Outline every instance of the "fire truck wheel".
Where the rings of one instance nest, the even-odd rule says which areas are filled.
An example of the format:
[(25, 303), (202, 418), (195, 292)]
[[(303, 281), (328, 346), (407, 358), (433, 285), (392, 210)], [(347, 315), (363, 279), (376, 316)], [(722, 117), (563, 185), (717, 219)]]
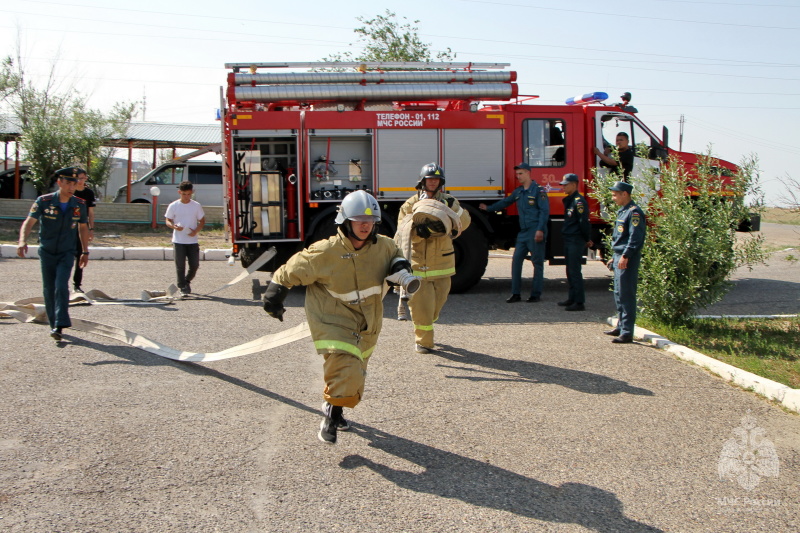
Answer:
[(486, 236), (477, 224), (472, 224), (453, 242), (455, 250), (456, 273), (451, 279), (451, 293), (460, 293), (466, 291), (478, 283), (485, 272), (488, 262), (489, 247)]
[(310, 239), (308, 239), (307, 244), (308, 245), (321, 240), (324, 240), (336, 235), (338, 227), (334, 222), (335, 218), (335, 212), (334, 214), (326, 216), (319, 221), (312, 234)]
[(241, 264), (243, 268), (247, 268), (259, 257), (258, 248), (254, 250), (248, 247), (243, 247), (240, 251), (239, 256)]

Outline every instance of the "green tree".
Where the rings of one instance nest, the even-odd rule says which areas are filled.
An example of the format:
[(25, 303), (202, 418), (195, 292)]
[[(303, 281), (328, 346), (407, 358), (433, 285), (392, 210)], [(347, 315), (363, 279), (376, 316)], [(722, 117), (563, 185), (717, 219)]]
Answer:
[(0, 101), (4, 101), (11, 95), (15, 93), (19, 85), (19, 79), (14, 69), (13, 59), (10, 57), (5, 57), (0, 63)]
[(72, 88), (60, 92), (56, 90), (55, 77), (52, 69), (49, 77), (41, 86), (37, 86), (27, 79), (18, 53), (16, 64), (9, 60), (4, 64), (0, 81), (11, 84), (6, 101), (21, 125), (21, 148), (31, 166), (28, 175), (39, 192), (44, 193), (50, 188), (55, 170), (68, 165), (89, 166), (89, 182), (99, 187), (103, 185), (110, 175), (110, 163), (111, 149), (102, 146), (106, 138), (124, 133), (135, 109), (134, 104), (116, 104), (111, 112), (105, 113), (88, 107), (87, 99)]
[[(321, 60), (328, 62), (344, 62), (363, 61), (367, 62), (382, 61), (422, 62), (443, 61), (451, 61), (455, 59), (455, 55), (449, 47), (444, 51), (434, 53), (429, 43), (423, 43), (418, 34), (418, 28), (419, 20), (402, 23), (397, 18), (395, 13), (387, 9), (384, 15), (378, 15), (371, 19), (360, 17), (355, 18), (363, 25), (353, 30), (359, 36), (356, 44), (363, 47), (362, 52), (356, 55), (349, 51), (334, 54)], [(401, 19), (407, 20), (406, 16)]]
[[(750, 212), (762, 212), (761, 195), (757, 182), (757, 160), (752, 156), (743, 160), (735, 174), (723, 170), (709, 151), (696, 167), (688, 168), (675, 158), (670, 159), (659, 172), (652, 168), (645, 171), (642, 179), (635, 182), (633, 200), (644, 209), (648, 218), (647, 239), (644, 246), (639, 278), (638, 297), (639, 308), (644, 316), (666, 324), (675, 325), (688, 322), (697, 311), (719, 301), (730, 288), (729, 278), (739, 266), (751, 266), (764, 260), (763, 237), (735, 232), (741, 221), (748, 219)], [(595, 190), (590, 194), (604, 206), (604, 219), (613, 224), (617, 207), (612, 201), (608, 188), (617, 177), (613, 174), (595, 173)], [(757, 199), (749, 205), (745, 202), (748, 197)], [(610, 239), (606, 246), (610, 250)]]

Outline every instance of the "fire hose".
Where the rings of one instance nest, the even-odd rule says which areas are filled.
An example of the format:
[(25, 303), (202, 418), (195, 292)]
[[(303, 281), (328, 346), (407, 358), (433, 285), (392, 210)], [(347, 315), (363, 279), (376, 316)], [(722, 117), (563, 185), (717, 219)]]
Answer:
[[(196, 362), (210, 362), (233, 358), (269, 350), (308, 337), (310, 333), (307, 321), (280, 332), (263, 336), (252, 341), (217, 352), (208, 353), (200, 352), (191, 352), (175, 349), (131, 331), (119, 327), (81, 319), (72, 318), (73, 329), (106, 337), (161, 357), (177, 361)], [(140, 300), (126, 300), (113, 298), (98, 290), (91, 290), (84, 294), (75, 294), (69, 304), (87, 303), (93, 305), (164, 305), (172, 303), (178, 296), (178, 288), (171, 284), (167, 291), (143, 291)], [(42, 297), (23, 299), (13, 303), (0, 303), (0, 318), (13, 318), (24, 323), (36, 322), (48, 323)], [(276, 249), (272, 248), (264, 253), (243, 272), (232, 281), (206, 295), (213, 294), (233, 285), (248, 277), (275, 255)], [(402, 278), (395, 274), (390, 281), (418, 288), (419, 279), (409, 275)]]
[[(114, 326), (81, 319), (72, 318), (73, 329), (107, 337), (164, 358), (180, 361), (201, 362), (209, 362), (232, 358), (272, 349), (310, 336), (307, 322), (278, 333), (263, 336), (255, 340), (214, 353), (189, 352), (172, 348), (133, 332)], [(94, 290), (74, 295), (70, 300), (70, 305), (86, 303), (93, 305), (168, 305), (178, 298), (178, 288), (171, 284), (167, 291), (143, 291), (140, 300), (112, 298), (100, 290)], [(42, 297), (23, 299), (13, 303), (0, 303), (0, 318), (14, 318), (23, 323), (38, 322), (48, 323)], [(275, 248), (271, 248), (263, 254), (235, 279), (208, 294), (213, 294), (233, 285), (248, 277), (276, 254)]]

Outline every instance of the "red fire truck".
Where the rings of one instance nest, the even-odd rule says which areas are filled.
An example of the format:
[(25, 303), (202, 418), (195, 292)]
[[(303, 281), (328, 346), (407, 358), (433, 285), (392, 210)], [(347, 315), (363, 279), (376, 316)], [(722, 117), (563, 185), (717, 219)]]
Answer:
[[(635, 182), (645, 166), (659, 167), (668, 155), (676, 155), (691, 165), (698, 157), (668, 149), (666, 128), (659, 139), (635, 114), (602, 105), (536, 105), (517, 93), (516, 72), (504, 70), (509, 64), (445, 63), (238, 63), (228, 64), (228, 86), (222, 103), (224, 179), (226, 215), (235, 253), (246, 267), (273, 245), (279, 253), (262, 268), (271, 272), (304, 246), (333, 234), (336, 208), (346, 193), (365, 189), (378, 199), (382, 208), (381, 232), (393, 236), (401, 204), (414, 193), (421, 166), (434, 160), (445, 169), (446, 187), (472, 215), (472, 224), (456, 241), (456, 272), (452, 286), (454, 292), (463, 291), (477, 283), (484, 273), (490, 248), (507, 249), (513, 245), (518, 228), (515, 205), (500, 213), (488, 214), (477, 209), (480, 202), (492, 203), (517, 187), (513, 166), (524, 161), (532, 167), (532, 178), (547, 190), (550, 200), (548, 257), (552, 263), (564, 259), (559, 229), (563, 219), (561, 178), (568, 172), (581, 177), (579, 189), (584, 194), (593, 187), (591, 169), (600, 163), (592, 148), (612, 145), (618, 132), (627, 132), (632, 147), (647, 146), (647, 158), (636, 157), (630, 179)], [(592, 199), (593, 241), (601, 242), (599, 234), (605, 226)], [(335, 69), (352, 71), (295, 72), (299, 69)], [(735, 169), (731, 163), (720, 162), (720, 166)]]

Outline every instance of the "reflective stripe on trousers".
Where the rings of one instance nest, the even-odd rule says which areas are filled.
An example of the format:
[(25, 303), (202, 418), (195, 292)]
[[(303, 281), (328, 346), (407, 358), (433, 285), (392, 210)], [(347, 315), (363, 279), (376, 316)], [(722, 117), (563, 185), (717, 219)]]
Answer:
[(375, 346), (373, 346), (363, 351), (354, 345), (343, 341), (331, 340), (318, 340), (313, 342), (316, 349), (322, 353), (337, 351), (350, 354), (358, 358), (363, 361), (366, 361), (371, 355), (374, 350)]

